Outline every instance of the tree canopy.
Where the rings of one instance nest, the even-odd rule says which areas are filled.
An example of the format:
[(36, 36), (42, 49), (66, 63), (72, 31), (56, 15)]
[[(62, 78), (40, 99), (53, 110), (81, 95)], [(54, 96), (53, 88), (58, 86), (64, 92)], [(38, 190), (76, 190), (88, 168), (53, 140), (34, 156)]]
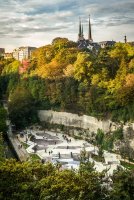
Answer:
[(7, 200), (11, 199), (18, 200), (18, 199), (29, 200), (29, 199), (34, 200), (40, 199), (41, 200), (45, 199), (50, 200), (86, 200), (91, 199), (101, 200), (105, 199), (106, 200), (133, 200), (134, 196), (134, 172), (130, 171), (120, 170), (115, 172), (111, 177), (112, 183), (111, 180), (109, 185), (109, 179), (105, 177), (104, 173), (99, 173), (92, 169), (91, 164), (87, 163), (81, 166), (81, 169), (77, 171), (71, 170), (60, 170), (59, 165), (52, 165), (51, 163), (47, 163), (43, 164), (39, 162), (25, 162), (21, 163), (11, 159), (9, 160), (5, 160), (0, 163), (0, 199)]
[(30, 60), (25, 70), (20, 75), (19, 70), (21, 64), (17, 61), (1, 61), (0, 66), (1, 66), (0, 71), (1, 74), (0, 79), (0, 87), (1, 95), (11, 96), (15, 91), (17, 87), (27, 88), (36, 105), (36, 109), (50, 109), (66, 111), (95, 116), (99, 118), (110, 118), (117, 121), (126, 121), (134, 119), (134, 103), (133, 99), (134, 89), (134, 47), (130, 44), (117, 43), (112, 47), (101, 49), (96, 53), (89, 50), (88, 51), (78, 49), (76, 43), (68, 40), (67, 38), (62, 38), (58, 37), (53, 40), (51, 44), (39, 48), (34, 51)]

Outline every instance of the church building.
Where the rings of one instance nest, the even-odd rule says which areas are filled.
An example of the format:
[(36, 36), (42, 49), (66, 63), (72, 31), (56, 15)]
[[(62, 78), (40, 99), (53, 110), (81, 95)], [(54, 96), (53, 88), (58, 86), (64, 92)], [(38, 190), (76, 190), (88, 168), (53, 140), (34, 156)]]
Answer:
[(78, 39), (77, 44), (78, 42), (78, 47), (79, 49), (83, 49), (86, 48), (86, 49), (98, 51), (100, 48), (104, 48), (108, 46), (113, 46), (115, 43), (115, 41), (106, 41), (98, 42), (94, 42), (92, 36), (92, 32), (90, 19), (90, 15), (89, 14), (88, 29), (88, 39), (85, 39), (84, 36), (83, 29), (83, 25), (81, 21), (81, 19), (79, 19), (79, 28)]

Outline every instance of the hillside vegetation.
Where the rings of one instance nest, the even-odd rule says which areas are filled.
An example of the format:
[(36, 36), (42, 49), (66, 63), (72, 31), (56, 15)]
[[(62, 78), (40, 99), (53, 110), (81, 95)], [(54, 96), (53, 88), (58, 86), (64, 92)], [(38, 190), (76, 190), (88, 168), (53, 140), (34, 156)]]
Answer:
[[(39, 48), (34, 51), (31, 60), (23, 65), (17, 61), (9, 61), (0, 60), (0, 92), (1, 96), (5, 94), (11, 101), (9, 107), (11, 117), (14, 122), (12, 111), (14, 108), (14, 102), (16, 107), (16, 112), (22, 108), (27, 107), (28, 110), (29, 108), (28, 104), (32, 104), (36, 110), (39, 109), (51, 109), (61, 111), (65, 111), (94, 116), (101, 118), (110, 118), (116, 121), (130, 121), (134, 120), (134, 47), (130, 44), (116, 43), (114, 47), (102, 49), (97, 52), (92, 52), (87, 49), (81, 50), (78, 49), (76, 43), (64, 38), (55, 38), (51, 45), (47, 45)], [(22, 96), (23, 91), (25, 98), (25, 100), (18, 99)], [(24, 124), (27, 120), (25, 117)], [(27, 102), (28, 98), (30, 102)], [(17, 118), (22, 116), (16, 116)], [(36, 120), (34, 116), (34, 121)]]
[[(38, 122), (37, 113), (37, 109), (51, 109), (61, 111), (67, 111), (81, 114), (85, 114), (95, 116), (99, 118), (110, 118), (116, 121), (134, 121), (134, 47), (128, 44), (117, 43), (114, 47), (110, 48), (102, 49), (98, 52), (91, 52), (87, 49), (81, 50), (77, 49), (77, 44), (65, 38), (55, 38), (50, 45), (43, 46), (34, 51), (31, 60), (21, 63), (12, 59), (10, 60), (0, 60), (0, 99), (8, 99), (9, 117), (18, 129), (25, 127), (34, 122)], [(95, 200), (134, 200), (134, 170), (124, 170), (119, 167), (110, 178), (107, 175), (107, 170), (100, 173), (93, 168), (94, 164), (89, 162), (86, 155), (80, 157), (80, 166), (79, 170), (61, 170), (59, 163), (53, 165), (49, 163), (41, 164), (43, 163), (30, 161), (21, 163), (14, 160), (5, 159), (4, 154), (2, 134), (0, 134), (0, 199), (5, 200), (39, 200)], [(99, 155), (101, 159), (103, 153), (103, 149), (112, 150), (114, 140), (122, 140), (122, 129), (118, 129), (109, 137), (105, 137), (102, 131), (98, 130), (95, 139), (95, 143), (99, 148)], [(0, 132), (7, 132), (6, 122), (7, 114), (1, 104), (0, 109)], [(124, 166), (129, 163), (124, 162)]]
[(118, 169), (110, 179), (105, 176), (105, 172), (100, 173), (95, 171), (93, 168), (93, 164), (89, 162), (81, 162), (80, 168), (78, 171), (70, 170), (60, 170), (60, 165), (57, 163), (55, 166), (49, 163), (43, 164), (36, 162), (25, 162), (21, 163), (14, 160), (6, 160), (0, 163), (0, 199), (5, 200), (41, 200), (90, 200), (123, 200), (133, 200), (134, 196), (134, 171), (119, 170)]

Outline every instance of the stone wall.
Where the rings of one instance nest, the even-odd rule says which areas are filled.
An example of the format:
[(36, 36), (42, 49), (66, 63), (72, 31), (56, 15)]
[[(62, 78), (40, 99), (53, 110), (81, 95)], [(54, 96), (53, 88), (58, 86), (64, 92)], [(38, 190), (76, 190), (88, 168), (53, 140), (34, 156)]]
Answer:
[(51, 124), (60, 124), (71, 127), (85, 129), (90, 131), (88, 132), (97, 132), (98, 129), (102, 129), (105, 133), (106, 132), (112, 131), (116, 129), (116, 125), (112, 122), (110, 120), (104, 121), (106, 120), (98, 120), (97, 118), (85, 115), (80, 116), (77, 114), (68, 113), (64, 112), (58, 112), (50, 110), (42, 110), (38, 111), (38, 114), (41, 122), (48, 122)]
[[(75, 134), (76, 135), (80, 135), (78, 134), (82, 132), (80, 131), (81, 129), (84, 136), (88, 135), (91, 139), (93, 131), (95, 134), (99, 128), (100, 129), (104, 131), (104, 133), (111, 132), (117, 129), (122, 126), (123, 126), (123, 132), (125, 140), (129, 142), (130, 146), (134, 149), (134, 123), (125, 123), (127, 124), (119, 123), (115, 123), (109, 120), (98, 120), (97, 118), (85, 115), (79, 116), (81, 115), (64, 112), (58, 112), (50, 110), (40, 110), (38, 111), (38, 115), (39, 117), (41, 122), (46, 122), (46, 123), (62, 125), (69, 127), (70, 127), (70, 134), (71, 133)], [(73, 132), (71, 132), (71, 130), (73, 130)], [(77, 129), (79, 128), (80, 130)]]

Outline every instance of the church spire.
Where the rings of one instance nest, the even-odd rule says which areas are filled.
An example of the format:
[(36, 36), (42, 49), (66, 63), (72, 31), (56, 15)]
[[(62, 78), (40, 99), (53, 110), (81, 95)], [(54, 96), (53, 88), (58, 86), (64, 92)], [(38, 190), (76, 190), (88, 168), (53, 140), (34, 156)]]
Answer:
[(83, 33), (83, 25), (82, 23), (81, 32), (81, 36), (83, 39), (84, 34)]
[(88, 40), (92, 42), (93, 41), (92, 36), (91, 27), (90, 18), (90, 14), (89, 16), (89, 29), (88, 36)]
[(81, 22), (80, 16), (79, 18), (79, 27), (78, 40), (81, 38), (82, 31)]
[(124, 38), (124, 42), (127, 43), (127, 36), (125, 34)]

